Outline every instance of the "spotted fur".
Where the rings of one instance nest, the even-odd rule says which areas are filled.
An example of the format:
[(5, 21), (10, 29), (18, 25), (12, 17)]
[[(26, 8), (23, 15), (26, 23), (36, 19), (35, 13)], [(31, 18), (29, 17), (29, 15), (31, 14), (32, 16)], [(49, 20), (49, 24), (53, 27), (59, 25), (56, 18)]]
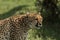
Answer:
[(34, 28), (39, 29), (41, 27), (42, 23), (42, 16), (38, 14), (33, 13), (31, 14), (26, 14), (18, 15), (7, 18), (3, 20), (0, 20), (0, 40), (26, 40), (27, 33), (29, 29)]

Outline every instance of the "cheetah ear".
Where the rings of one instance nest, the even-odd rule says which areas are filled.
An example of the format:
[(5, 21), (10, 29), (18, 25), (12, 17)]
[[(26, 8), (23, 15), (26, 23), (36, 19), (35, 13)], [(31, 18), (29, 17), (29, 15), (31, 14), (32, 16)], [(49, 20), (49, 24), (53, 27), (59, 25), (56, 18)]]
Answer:
[(30, 14), (28, 11), (27, 14)]

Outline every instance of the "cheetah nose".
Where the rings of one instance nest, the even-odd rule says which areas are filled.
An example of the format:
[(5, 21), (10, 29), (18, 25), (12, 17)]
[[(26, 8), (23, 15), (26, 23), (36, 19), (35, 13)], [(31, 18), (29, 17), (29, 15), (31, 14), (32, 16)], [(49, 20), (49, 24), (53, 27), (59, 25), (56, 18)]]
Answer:
[(42, 27), (42, 24), (37, 25), (40, 27)]
[(42, 27), (42, 24), (39, 25)]

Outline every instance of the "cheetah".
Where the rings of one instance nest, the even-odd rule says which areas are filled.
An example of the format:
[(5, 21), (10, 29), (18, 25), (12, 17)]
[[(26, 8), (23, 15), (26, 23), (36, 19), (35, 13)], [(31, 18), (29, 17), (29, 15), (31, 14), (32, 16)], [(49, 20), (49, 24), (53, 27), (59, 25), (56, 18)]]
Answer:
[(28, 34), (28, 30), (33, 29), (40, 29), (41, 26), (42, 28), (42, 22), (43, 18), (40, 14), (36, 13), (29, 13), (31, 14), (27, 13), (29, 14), (24, 14), (12, 16), (8, 18), (1, 20), (0, 21), (0, 40), (26, 40), (27, 34)]

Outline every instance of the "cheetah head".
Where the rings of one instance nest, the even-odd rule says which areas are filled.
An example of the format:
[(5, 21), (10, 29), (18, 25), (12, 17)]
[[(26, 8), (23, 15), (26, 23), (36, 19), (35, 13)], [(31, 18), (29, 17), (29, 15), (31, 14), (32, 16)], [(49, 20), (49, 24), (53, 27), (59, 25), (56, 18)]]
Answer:
[(43, 19), (41, 15), (36, 13), (37, 14), (33, 13), (30, 13), (32, 14), (28, 14), (28, 18), (27, 22), (29, 19), (29, 23), (27, 23), (30, 27), (31, 28), (41, 29), (39, 28), (42, 27), (42, 21)]

